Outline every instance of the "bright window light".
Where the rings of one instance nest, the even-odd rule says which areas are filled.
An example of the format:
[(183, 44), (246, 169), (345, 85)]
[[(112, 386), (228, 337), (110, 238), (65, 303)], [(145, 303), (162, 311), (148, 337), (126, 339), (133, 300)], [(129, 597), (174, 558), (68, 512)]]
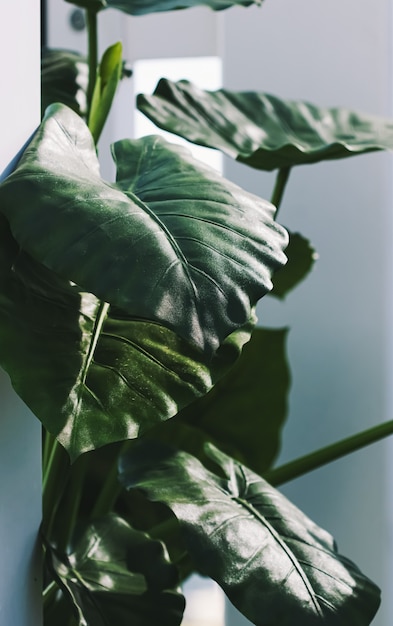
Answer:
[(213, 580), (194, 575), (187, 581), (183, 587), (183, 592), (186, 598), (186, 608), (182, 624), (182, 626), (225, 626), (225, 597), (223, 592), (219, 586)]
[[(221, 60), (217, 57), (193, 57), (191, 58), (154, 59), (136, 61), (133, 66), (133, 79), (135, 94), (142, 93), (151, 94), (160, 78), (166, 78), (173, 81), (187, 79), (202, 89), (213, 90), (219, 89), (222, 85), (222, 67)], [(186, 146), (193, 154), (197, 158), (222, 173), (222, 154), (218, 151), (206, 148), (192, 144), (173, 134), (163, 131), (156, 126), (141, 113), (136, 110), (134, 121), (134, 134), (136, 138), (147, 135), (159, 134), (165, 137), (168, 141)]]

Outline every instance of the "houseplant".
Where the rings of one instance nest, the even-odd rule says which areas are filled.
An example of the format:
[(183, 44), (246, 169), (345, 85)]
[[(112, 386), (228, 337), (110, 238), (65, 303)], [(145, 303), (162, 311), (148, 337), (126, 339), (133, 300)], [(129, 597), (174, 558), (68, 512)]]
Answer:
[[(223, 376), (249, 335), (255, 301), (267, 288), (271, 270), (283, 261), (284, 232), (272, 222), (272, 207), (227, 183), (195, 164), (180, 150), (154, 140), (118, 143), (114, 150), (119, 172), (117, 188), (99, 180), (93, 144), (84, 124), (67, 109), (57, 105), (51, 110), (13, 175), (3, 184), (0, 197), (3, 217), (3, 360), (17, 389), (48, 428), (68, 450), (73, 459), (83, 453), (66, 475), (67, 459), (53, 438), (46, 434), (44, 450), (45, 484), (43, 537), (47, 556), (46, 617), (47, 623), (127, 623), (171, 623), (180, 623), (183, 598), (173, 589), (194, 568), (217, 578), (238, 607), (256, 623), (279, 623), (281, 609), (297, 623), (369, 623), (377, 604), (377, 592), (370, 583), (337, 555), (330, 536), (318, 530), (258, 478), (210, 445), (212, 440), (253, 466), (246, 449), (237, 450), (237, 436), (225, 441), (229, 425), (219, 428), (215, 417), (223, 390), (202, 403), (204, 416), (214, 401), (213, 416), (199, 429), (201, 405), (191, 402), (219, 379), (230, 388), (234, 384)], [(265, 554), (253, 569), (243, 567), (239, 551), (250, 537), (276, 537), (268, 549), (279, 550), (273, 566), (285, 567), (291, 553), (282, 538), (296, 519), (303, 538), (314, 535), (312, 552), (328, 551), (326, 567), (356, 581), (356, 593), (350, 597), (318, 580), (329, 599), (337, 602), (338, 616), (323, 617), (322, 608), (302, 597), (298, 580), (283, 593), (270, 579), (277, 571), (267, 569)], [(94, 79), (95, 55), (90, 53), (90, 84), (87, 97), (88, 121), (96, 140), (121, 71), (121, 53), (115, 44), (101, 63), (98, 82)], [(208, 284), (193, 279), (203, 297), (197, 307), (181, 276), (171, 277), (158, 293), (151, 293), (152, 276), (157, 284), (177, 265), (169, 245), (175, 228), (176, 240), (199, 241), (205, 253), (199, 255), (191, 244), (181, 250), (187, 267), (195, 256), (200, 264), (211, 253), (202, 277), (209, 276)], [(133, 436), (176, 412), (179, 405), (190, 410), (146, 435), (141, 446), (127, 443), (121, 449), (122, 483), (142, 488), (154, 501), (158, 496), (172, 506), (178, 520), (166, 509), (151, 503), (138, 491), (124, 492), (117, 479), (118, 444), (88, 454), (86, 450)], [(268, 345), (276, 356), (283, 337), (277, 343), (267, 332), (254, 331), (246, 359), (267, 358)], [(220, 529), (219, 517), (227, 506), (227, 525), (236, 542), (217, 532), (213, 544), (201, 518)], [(266, 508), (274, 498), (284, 526), (271, 529)], [(253, 514), (252, 526), (232, 526), (238, 510)], [(208, 225), (206, 231), (178, 225), (185, 215)], [(92, 46), (94, 50), (94, 13), (102, 4), (88, 3)], [(266, 472), (277, 444), (277, 431), (263, 459)], [(247, 206), (251, 226), (245, 230), (236, 207)], [(25, 346), (24, 363), (15, 360), (13, 349), (17, 340)], [(166, 207), (178, 202), (180, 189), (182, 205), (176, 221)], [(288, 377), (282, 365), (275, 377), (286, 391)], [(228, 233), (224, 238), (217, 210), (210, 210), (219, 204)], [(126, 240), (127, 226), (123, 216), (132, 215), (132, 237)], [(225, 296), (232, 299), (227, 307), (217, 273), (225, 278)], [(277, 205), (284, 176), (282, 172), (274, 199)], [(156, 243), (157, 217), (164, 223)], [(72, 618), (65, 607), (73, 605), (78, 617)], [(121, 370), (114, 385), (109, 377), (115, 370)], [(255, 229), (256, 216), (265, 215), (260, 227)], [(67, 479), (63, 495), (59, 484), (62, 477)], [(135, 3), (123, 3), (121, 9), (131, 9)], [(197, 498), (205, 502), (192, 510)], [(97, 370), (98, 359), (107, 375)], [(101, 490), (100, 471), (106, 477)], [(162, 444), (168, 439), (176, 450)], [(220, 496), (219, 508), (211, 505)], [(108, 223), (122, 228), (108, 230)], [(132, 346), (131, 356), (123, 346)], [(214, 235), (220, 224), (220, 238)], [(223, 270), (219, 255), (226, 261)]]

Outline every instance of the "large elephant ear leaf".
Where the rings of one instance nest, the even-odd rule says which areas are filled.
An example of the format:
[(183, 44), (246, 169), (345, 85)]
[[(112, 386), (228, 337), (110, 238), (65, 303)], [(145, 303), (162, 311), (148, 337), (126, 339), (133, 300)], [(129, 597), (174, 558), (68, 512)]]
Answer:
[(92, 625), (97, 626), (127, 626), (131, 623), (135, 626), (142, 626), (158, 624), (165, 626), (177, 626), (181, 624), (185, 603), (183, 596), (177, 592), (178, 578), (176, 567), (170, 562), (163, 544), (132, 528), (119, 516), (113, 514), (97, 520), (88, 526), (71, 555), (60, 555), (47, 543), (46, 548), (47, 566), (73, 608), (78, 620), (78, 626)]
[(273, 222), (274, 207), (229, 183), (182, 152), (155, 138), (115, 145), (119, 174), (118, 189), (100, 179), (94, 144), (84, 122), (69, 109), (58, 104), (52, 108), (15, 170), (0, 186), (0, 210), (5, 214), (0, 221), (1, 254), (0, 263), (0, 363), (9, 374), (14, 388), (50, 432), (56, 436), (74, 460), (80, 453), (117, 441), (135, 437), (168, 418), (205, 393), (233, 365), (254, 324), (252, 303), (271, 288), (270, 275), (284, 260), (285, 231)]
[(106, 0), (108, 7), (115, 8), (132, 15), (143, 15), (152, 13), (176, 10), (190, 8), (198, 6), (206, 6), (216, 11), (223, 10), (235, 6), (249, 6), (254, 4), (258, 5), (262, 4), (262, 0)]
[(283, 251), (287, 243), (287, 232), (273, 221), (275, 209), (270, 203), (244, 191), (194, 159), (189, 152), (158, 137), (147, 137), (136, 141), (124, 140), (114, 145), (114, 154), (118, 167), (117, 188), (101, 180), (94, 144), (85, 123), (71, 110), (61, 105), (53, 105), (22, 157), (15, 170), (0, 186), (0, 210), (9, 221), (14, 238), (25, 251), (45, 266), (130, 315), (163, 324), (211, 355), (229, 334), (246, 323), (256, 302), (272, 288), (271, 274), (286, 261)]
[(209, 445), (206, 451), (219, 470), (220, 475), (207, 470), (195, 457), (158, 444), (140, 441), (130, 454), (123, 457), (120, 464), (120, 479), (127, 488), (141, 489), (150, 499), (162, 501), (171, 508), (180, 522), (189, 552), (200, 572), (213, 578), (220, 584), (232, 602), (251, 622), (259, 626), (326, 626), (368, 626), (376, 613), (380, 601), (378, 588), (360, 572), (356, 566), (338, 553), (333, 538), (315, 524), (276, 490), (260, 477)]
[(81, 292), (76, 285), (59, 277), (20, 250), (11, 233), (6, 219), (0, 215), (0, 364), (8, 373), (16, 391), (49, 431), (56, 436), (74, 460), (82, 453), (109, 443), (135, 437), (174, 415), (185, 406), (207, 392), (237, 359), (255, 323), (255, 318), (226, 338), (212, 359), (162, 325), (134, 318), (102, 302), (90, 293)]
[(233, 92), (222, 89), (214, 92), (201, 90), (187, 81), (172, 82), (163, 78), (158, 84), (152, 96), (142, 94), (138, 96), (137, 107), (159, 127), (179, 135), (194, 143), (218, 149), (241, 162), (258, 169), (271, 171), (275, 169), (333, 159), (339, 159), (372, 151), (393, 149), (393, 124), (392, 120), (340, 108), (327, 108), (304, 102), (284, 100), (269, 94), (252, 92)]
[(108, 7), (106, 0), (67, 0), (65, 1), (75, 5), (83, 8), (90, 11), (98, 12)]
[(120, 10), (128, 14), (135, 15), (143, 15), (158, 12), (170, 11), (195, 7), (200, 6), (206, 6), (216, 11), (226, 9), (235, 6), (249, 6), (254, 4), (260, 5), (263, 0), (65, 0), (76, 5), (90, 10), (99, 11), (105, 8), (111, 8)]

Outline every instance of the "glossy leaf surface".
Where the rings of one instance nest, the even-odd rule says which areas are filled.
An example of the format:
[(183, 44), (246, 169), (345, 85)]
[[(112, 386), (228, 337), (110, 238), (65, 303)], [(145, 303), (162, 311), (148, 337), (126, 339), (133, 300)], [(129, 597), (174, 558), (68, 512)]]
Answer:
[(199, 350), (163, 326), (131, 317), (113, 307), (108, 307), (91, 294), (82, 292), (74, 284), (64, 280), (20, 251), (10, 232), (6, 219), (0, 219), (0, 363), (10, 376), (14, 388), (49, 431), (56, 435), (73, 459), (84, 452), (115, 441), (136, 437), (161, 421), (173, 416), (183, 407), (208, 391), (217, 379), (238, 357), (244, 342), (248, 340), (252, 325), (234, 333), (226, 339), (212, 361)]
[(41, 101), (42, 115), (50, 104), (57, 102), (63, 103), (71, 108), (79, 115), (83, 117), (87, 112), (87, 104), (88, 66), (86, 57), (79, 53), (60, 49), (44, 49), (42, 54), (41, 65), (42, 97)]
[(283, 100), (269, 94), (250, 92), (232, 92), (225, 90), (210, 92), (201, 90), (187, 81), (172, 82), (163, 78), (158, 84), (153, 95), (139, 95), (137, 101), (139, 109), (159, 127), (179, 135), (192, 142), (220, 150), (232, 157), (254, 168), (271, 171), (277, 168), (289, 167), (332, 159), (338, 159), (377, 150), (393, 150), (393, 121), (391, 120), (340, 108), (324, 108), (308, 103)]
[(107, 49), (104, 54), (98, 68), (97, 76), (92, 98), (90, 113), (88, 123), (89, 128), (96, 144), (97, 143), (111, 108), (112, 103), (119, 83), (121, 78), (123, 62), (122, 59), (122, 44), (118, 42)]
[[(117, 184), (131, 199), (134, 193), (149, 207), (160, 222), (160, 227), (168, 234), (161, 244), (164, 272), (151, 271), (150, 280), (153, 284), (157, 277), (160, 292), (165, 294), (164, 300), (145, 290), (144, 298), (155, 310), (159, 319), (162, 306), (175, 331), (194, 340), (200, 347), (217, 346), (217, 337), (220, 341), (231, 331), (247, 322), (256, 300), (272, 288), (271, 278), (272, 272), (287, 261), (281, 250), (287, 246), (286, 233), (272, 220), (271, 205), (225, 181), (212, 170), (196, 163), (188, 152), (171, 145), (166, 145), (155, 136), (138, 145), (138, 153), (130, 142), (118, 142), (114, 147), (114, 156), (118, 166)], [(145, 256), (151, 252), (146, 245)], [(200, 175), (195, 176), (195, 169), (199, 170)]]
[(132, 528), (121, 518), (113, 514), (95, 521), (87, 529), (72, 554), (61, 556), (47, 545), (47, 559), (54, 576), (66, 596), (74, 606), (74, 610), (78, 617), (78, 626), (130, 626), (155, 626), (159, 624), (166, 626), (180, 626), (185, 605), (183, 596), (175, 591), (178, 581), (176, 568), (169, 561), (163, 544)]
[(282, 299), (301, 282), (303, 281), (312, 269), (315, 262), (318, 258), (318, 255), (308, 240), (298, 233), (289, 233), (289, 243), (286, 249), (286, 255), (288, 259), (286, 266), (279, 270), (274, 277), (274, 284), (273, 289), (269, 295), (277, 298)]
[(206, 6), (216, 11), (226, 9), (235, 6), (249, 6), (254, 4), (260, 5), (263, 0), (66, 0), (78, 6), (97, 11), (107, 8), (111, 8), (118, 9), (126, 13), (133, 15), (143, 15), (158, 12), (170, 11), (195, 7), (198, 6)]
[(287, 413), (290, 382), (290, 374), (286, 354), (287, 329), (254, 328), (250, 342), (244, 346), (241, 356), (235, 364), (217, 383), (209, 393), (186, 407), (173, 419), (160, 425), (151, 432), (151, 436), (203, 458), (203, 444), (209, 441), (218, 444), (233, 457), (247, 465), (260, 474), (270, 468), (280, 448), (281, 432)]
[(206, 451), (217, 468), (217, 474), (209, 471), (193, 456), (175, 451), (171, 448), (140, 441), (133, 453), (123, 457), (120, 466), (120, 477), (125, 487), (142, 489), (152, 500), (162, 501), (171, 508), (181, 523), (188, 548), (200, 572), (213, 578), (221, 585), (231, 600), (246, 617), (259, 626), (327, 626), (369, 626), (379, 604), (379, 590), (350, 561), (338, 554), (333, 538), (315, 524), (276, 490), (260, 477), (211, 446)]
[(108, 7), (119, 9), (127, 13), (134, 15), (142, 15), (157, 12), (169, 11), (190, 8), (198, 6), (206, 6), (216, 11), (226, 9), (235, 6), (249, 6), (253, 4), (261, 4), (262, 0), (107, 0)]
[(0, 186), (0, 210), (9, 220), (13, 234), (19, 245), (39, 262), (102, 300), (118, 307), (130, 315), (162, 323), (211, 355), (232, 331), (249, 321), (253, 305), (272, 288), (271, 273), (287, 261), (283, 251), (287, 243), (286, 231), (273, 221), (275, 208), (268, 202), (249, 194), (192, 158), (189, 152), (158, 137), (149, 137), (134, 141), (125, 140), (114, 145), (114, 155), (117, 165), (117, 188), (101, 180), (94, 145), (86, 125), (73, 111), (61, 105), (54, 105), (23, 155), (16, 169)]
[[(44, 123), (34, 144), (29, 147), (17, 169), (0, 187), (0, 207), (12, 220), (18, 241), (12, 236), (6, 219), (1, 220), (0, 360), (19, 395), (68, 451), (72, 459), (86, 451), (116, 441), (135, 437), (174, 414), (205, 393), (235, 361), (251, 330), (252, 308), (248, 309), (249, 320), (231, 333), (225, 310), (207, 299), (201, 319), (194, 318), (191, 327), (199, 324), (202, 337), (206, 315), (219, 314), (217, 322), (223, 337), (215, 336), (215, 329), (207, 328), (205, 351), (179, 334), (186, 335), (192, 311), (177, 299), (177, 274), (152, 293), (161, 308), (148, 307), (154, 276), (166, 276), (173, 266), (159, 266), (167, 251), (179, 250), (168, 229), (177, 230), (176, 206), (180, 224), (177, 237), (184, 238), (190, 260), (179, 264), (187, 276), (188, 264), (205, 263), (212, 249), (213, 279), (195, 270), (196, 282), (200, 276), (222, 294), (226, 285), (219, 286), (219, 268), (214, 267), (221, 250), (224, 264), (233, 262), (240, 285), (240, 300), (248, 283), (270, 275), (257, 259), (282, 259), (283, 231), (268, 220), (271, 205), (254, 205), (254, 196), (243, 195), (244, 207), (229, 204), (236, 199), (224, 181), (204, 170), (195, 177), (190, 162), (183, 163), (175, 150), (173, 180), (170, 155), (162, 144), (138, 142), (135, 161), (130, 144), (121, 143), (119, 158), (121, 184), (127, 189), (138, 186), (138, 193), (151, 203), (153, 210), (127, 190), (127, 195), (100, 180), (94, 149), (83, 121), (74, 113), (69, 131), (65, 125), (71, 111), (55, 106), (50, 128)], [(233, 240), (242, 242), (246, 238), (252, 264), (251, 273), (239, 261), (247, 262), (247, 250), (237, 250), (238, 259), (225, 256)], [(130, 303), (131, 313), (76, 286), (81, 281), (114, 302)], [(261, 210), (269, 225), (260, 222), (259, 242), (250, 231)], [(230, 227), (232, 208), (240, 226), (239, 239)], [(158, 210), (165, 214), (166, 224), (155, 217)], [(130, 156), (131, 166), (122, 159), (122, 149)], [(209, 228), (213, 228), (213, 242), (209, 244)], [(207, 247), (202, 241), (207, 225)], [(170, 315), (179, 306), (175, 321)], [(153, 318), (162, 316), (165, 326)], [(239, 288), (232, 282), (233, 296)], [(37, 258), (33, 258), (23, 250), (28, 249)], [(218, 211), (221, 225), (215, 222)]]
[(108, 7), (106, 0), (67, 0), (65, 1), (75, 5), (86, 9), (91, 11), (98, 12)]

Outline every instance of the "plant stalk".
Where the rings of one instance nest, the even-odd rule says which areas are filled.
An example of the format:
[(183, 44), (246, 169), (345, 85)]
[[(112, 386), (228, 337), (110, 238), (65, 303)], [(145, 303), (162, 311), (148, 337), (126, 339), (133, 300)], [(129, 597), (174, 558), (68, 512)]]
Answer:
[(58, 513), (58, 517), (56, 538), (58, 551), (67, 552), (69, 546), (72, 539), (77, 520), (85, 482), (85, 477), (89, 461), (89, 455), (84, 453), (70, 469), (68, 484), (65, 490)]
[(89, 120), (92, 100), (95, 85), (97, 76), (98, 58), (98, 27), (97, 12), (91, 9), (86, 9), (86, 20), (88, 36), (88, 65), (89, 73), (87, 93), (87, 121)]
[(47, 463), (44, 469), (43, 484), (43, 524), (45, 535), (49, 537), (57, 509), (68, 477), (69, 469), (69, 462), (65, 451), (53, 436), (47, 433), (47, 445), (51, 447), (50, 451), (46, 450)]
[(42, 462), (43, 486), (44, 490), (48, 479), (48, 465), (50, 464), (52, 455), (54, 451), (54, 441), (55, 439), (53, 435), (47, 431), (42, 426), (42, 441), (43, 445)]
[[(112, 509), (123, 488), (123, 487), (118, 479), (118, 468), (117, 459), (115, 460), (108, 475), (105, 480), (104, 484), (91, 512), (91, 519), (94, 519), (110, 512)], [(122, 446), (117, 458), (119, 458), (122, 453), (127, 449), (129, 442), (127, 439)]]
[(58, 584), (54, 581), (52, 581), (43, 591), (43, 602), (45, 607), (46, 607), (51, 603), (52, 603), (59, 589)]
[(276, 207), (276, 217), (280, 207), (284, 193), (291, 169), (290, 167), (284, 167), (279, 169), (276, 180), (271, 199), (271, 203)]
[(264, 477), (268, 482), (274, 486), (278, 486), (305, 474), (333, 461), (393, 434), (393, 421), (389, 421), (361, 432), (357, 434), (315, 451), (309, 454), (267, 472)]
[(50, 451), (46, 451), (47, 460), (44, 468), (43, 483), (42, 487), (43, 491), (44, 506), (43, 507), (45, 512), (45, 501), (49, 504), (53, 503), (53, 494), (47, 492), (52, 492), (52, 490), (58, 491), (58, 487), (57, 482), (58, 476), (64, 468), (64, 450), (54, 437), (49, 433), (47, 433), (48, 448), (50, 445)]

